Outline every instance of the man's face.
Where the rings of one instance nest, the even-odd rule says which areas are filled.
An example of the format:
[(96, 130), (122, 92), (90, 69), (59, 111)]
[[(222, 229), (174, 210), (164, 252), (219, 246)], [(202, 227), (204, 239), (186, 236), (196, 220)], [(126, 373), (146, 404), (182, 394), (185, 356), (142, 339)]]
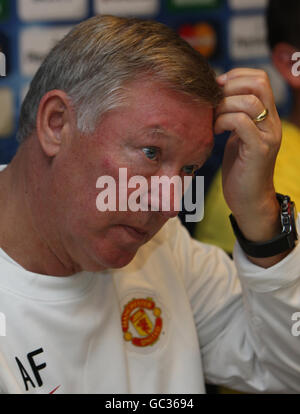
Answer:
[[(110, 176), (115, 180), (118, 199), (119, 168), (126, 168), (128, 178), (138, 175), (145, 177), (150, 184), (151, 176), (183, 177), (191, 173), (192, 167), (199, 168), (206, 160), (212, 148), (213, 142), (213, 110), (207, 105), (195, 103), (189, 97), (167, 89), (157, 82), (149, 82), (136, 81), (129, 86), (125, 106), (105, 114), (95, 132), (89, 136), (80, 135), (73, 137), (69, 144), (65, 145), (55, 159), (52, 167), (55, 172), (52, 180), (56, 203), (54, 211), (56, 225), (60, 234), (60, 239), (69, 255), (82, 270), (96, 271), (107, 268), (118, 268), (127, 264), (132, 260), (140, 246), (150, 240), (160, 229), (170, 217), (174, 217), (177, 213), (173, 211), (126, 211), (113, 211), (99, 212), (96, 206), (96, 200), (100, 190), (96, 188), (97, 179), (101, 176)], [(135, 190), (129, 188), (128, 196)]]

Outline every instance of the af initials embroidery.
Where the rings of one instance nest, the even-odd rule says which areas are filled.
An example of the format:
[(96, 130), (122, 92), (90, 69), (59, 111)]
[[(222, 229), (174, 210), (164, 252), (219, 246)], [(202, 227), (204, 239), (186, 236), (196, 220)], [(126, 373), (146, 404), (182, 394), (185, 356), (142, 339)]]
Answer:
[[(44, 352), (42, 348), (41, 348), (27, 354), (27, 358), (36, 381), (37, 384), (40, 388), (43, 384), (43, 382), (41, 377), (39, 371), (43, 369), (47, 366), (45, 362), (41, 364), (37, 365), (35, 361), (34, 362), (34, 357)], [(30, 383), (33, 388), (37, 388), (33, 380), (28, 373), (24, 366), (21, 362), (18, 357), (14, 357), (17, 363), (20, 370), (25, 387), (26, 391), (28, 391), (29, 387), (28, 388), (28, 383)]]
[[(124, 337), (125, 341), (131, 341), (132, 344), (139, 347), (145, 347), (154, 344), (159, 338), (162, 330), (163, 322), (161, 315), (161, 309), (155, 305), (155, 303), (152, 298), (142, 299), (134, 299), (125, 305), (122, 315), (122, 329), (124, 333)], [(135, 331), (130, 330), (130, 325), (132, 325)], [(139, 336), (134, 336), (135, 333)]]

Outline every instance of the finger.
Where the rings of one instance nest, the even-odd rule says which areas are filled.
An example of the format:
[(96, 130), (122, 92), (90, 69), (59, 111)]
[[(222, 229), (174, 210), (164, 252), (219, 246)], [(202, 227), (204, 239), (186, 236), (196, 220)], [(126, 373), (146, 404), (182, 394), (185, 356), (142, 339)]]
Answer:
[(218, 82), (224, 84), (229, 80), (240, 77), (244, 76), (249, 77), (255, 76), (255, 77), (259, 76), (264, 77), (264, 76), (268, 76), (264, 70), (251, 68), (234, 68), (229, 71), (225, 73), (218, 76), (217, 79)]
[(225, 97), (231, 96), (242, 95), (254, 95), (258, 97), (263, 103), (264, 107), (268, 108), (269, 112), (274, 114), (276, 111), (273, 94), (269, 80), (267, 76), (238, 76), (233, 78), (229, 78), (226, 82), (223, 88), (223, 92)]
[(219, 115), (215, 122), (214, 129), (215, 134), (220, 134), (226, 131), (231, 131), (235, 133), (250, 149), (255, 149), (254, 153), (256, 153), (258, 149), (263, 142), (260, 131), (256, 126), (252, 120), (246, 113), (242, 112), (237, 112), (235, 113), (226, 113)]
[(215, 114), (215, 118), (220, 115), (224, 113), (230, 113), (243, 112), (247, 114), (251, 119), (255, 119), (258, 115), (262, 113), (264, 109), (264, 106), (260, 99), (254, 95), (239, 95), (235, 96), (232, 96), (224, 98), (216, 109)]
[(267, 79), (263, 78), (251, 77), (239, 77), (228, 81), (225, 83), (223, 91), (225, 97), (231, 96), (242, 95), (254, 95), (258, 97), (261, 101), (265, 107), (267, 107), (270, 112), (275, 110), (275, 106), (274, 99), (271, 87)]

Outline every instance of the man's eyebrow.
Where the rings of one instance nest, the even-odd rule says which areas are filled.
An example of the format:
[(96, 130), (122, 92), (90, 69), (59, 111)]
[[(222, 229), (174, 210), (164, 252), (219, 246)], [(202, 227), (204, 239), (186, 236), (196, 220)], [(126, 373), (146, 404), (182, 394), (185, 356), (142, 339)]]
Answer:
[[(169, 132), (159, 125), (151, 127), (150, 127), (145, 130), (146, 135), (147, 135), (154, 138), (157, 136), (158, 136), (161, 138), (168, 138), (166, 139), (172, 138), (172, 136)], [(215, 141), (214, 139), (211, 146), (209, 149), (205, 158), (205, 162), (204, 163), (212, 156), (214, 149), (215, 145)]]
[(159, 126), (154, 126), (146, 129), (146, 135), (150, 136), (155, 138), (157, 136), (165, 138), (171, 138), (172, 136), (171, 134), (162, 127), (158, 125)]

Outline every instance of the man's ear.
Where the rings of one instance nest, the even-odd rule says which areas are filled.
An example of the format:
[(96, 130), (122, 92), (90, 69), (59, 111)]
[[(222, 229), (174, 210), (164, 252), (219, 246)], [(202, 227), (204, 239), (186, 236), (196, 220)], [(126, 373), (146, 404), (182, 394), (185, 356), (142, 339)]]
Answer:
[(75, 121), (75, 116), (68, 97), (65, 92), (58, 90), (52, 90), (45, 94), (41, 100), (39, 106), (36, 123), (37, 136), (44, 152), (47, 156), (52, 157), (58, 153), (64, 140), (71, 137), (74, 129)]
[[(274, 65), (282, 76), (293, 89), (300, 89), (300, 53), (296, 48), (291, 45), (287, 43), (281, 42), (275, 46), (272, 52), (272, 60)], [(296, 56), (299, 55), (299, 57)]]

